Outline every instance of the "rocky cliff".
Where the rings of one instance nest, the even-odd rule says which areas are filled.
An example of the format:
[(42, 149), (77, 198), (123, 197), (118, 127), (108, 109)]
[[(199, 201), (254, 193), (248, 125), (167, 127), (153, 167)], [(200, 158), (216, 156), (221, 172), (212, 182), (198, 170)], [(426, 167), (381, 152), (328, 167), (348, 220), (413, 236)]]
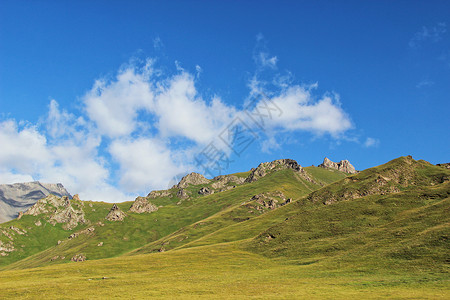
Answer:
[(38, 181), (35, 182), (8, 184), (0, 184), (0, 223), (6, 222), (15, 218), (18, 217), (19, 213), (25, 211), (39, 200), (51, 194), (59, 197), (66, 196), (70, 197), (70, 195), (61, 183), (55, 184), (49, 184), (41, 183)]
[(323, 163), (318, 166), (324, 168), (328, 169), (332, 169), (351, 174), (355, 174), (358, 173), (355, 169), (353, 165), (347, 160), (341, 160), (341, 161), (337, 163), (330, 160), (326, 157), (325, 156)]

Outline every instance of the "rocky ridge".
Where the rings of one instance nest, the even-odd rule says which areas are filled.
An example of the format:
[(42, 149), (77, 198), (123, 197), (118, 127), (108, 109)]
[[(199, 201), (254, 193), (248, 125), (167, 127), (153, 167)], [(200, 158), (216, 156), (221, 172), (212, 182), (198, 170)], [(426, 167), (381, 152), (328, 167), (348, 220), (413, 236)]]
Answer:
[(9, 184), (0, 184), (0, 223), (9, 221), (18, 217), (20, 212), (24, 212), (25, 211), (39, 200), (51, 194), (59, 197), (66, 196), (70, 197), (70, 195), (61, 183), (53, 184), (42, 183), (38, 181), (33, 182)]
[[(308, 199), (313, 202), (321, 202), (326, 205), (334, 203), (338, 201), (355, 199), (371, 195), (382, 195), (396, 193), (409, 186), (418, 185), (433, 185), (449, 181), (449, 175), (441, 174), (437, 174), (433, 177), (425, 177), (415, 171), (425, 165), (432, 165), (424, 161), (416, 161), (410, 156), (405, 157), (401, 157), (381, 166), (372, 169), (360, 172), (357, 174), (346, 178), (341, 181), (332, 184), (320, 190), (314, 192), (309, 195)], [(359, 183), (356, 185), (351, 183)]]
[(24, 215), (28, 215), (37, 216), (44, 214), (44, 219), (46, 219), (48, 223), (55, 225), (56, 223), (60, 223), (64, 224), (62, 229), (70, 230), (76, 227), (80, 224), (86, 224), (85, 214), (82, 208), (84, 204), (78, 200), (70, 201), (68, 196), (58, 197), (51, 194), (46, 197), (39, 200), (24, 213)]
[(313, 182), (313, 181), (302, 167), (302, 166), (298, 164), (295, 160), (289, 159), (281, 159), (270, 162), (260, 163), (257, 168), (253, 170), (249, 176), (245, 180), (245, 182), (250, 183), (256, 181), (261, 178), (273, 172), (274, 171), (286, 169), (291, 169), (298, 173), (302, 177), (308, 181)]
[(318, 166), (319, 167), (327, 169), (332, 169), (351, 174), (355, 174), (358, 173), (355, 169), (353, 165), (347, 160), (341, 160), (341, 161), (337, 163), (330, 160), (326, 157), (325, 156), (323, 163)]
[(185, 188), (191, 185), (208, 184), (210, 181), (202, 175), (198, 173), (192, 172), (192, 173), (185, 175), (176, 186), (176, 187), (181, 188)]

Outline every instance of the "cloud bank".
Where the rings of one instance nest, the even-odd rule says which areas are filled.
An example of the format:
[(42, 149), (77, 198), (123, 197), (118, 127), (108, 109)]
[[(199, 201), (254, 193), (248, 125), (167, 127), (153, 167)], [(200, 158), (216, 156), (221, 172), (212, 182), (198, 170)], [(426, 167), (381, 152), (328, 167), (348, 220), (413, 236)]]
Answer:
[[(266, 151), (281, 147), (274, 137), (281, 132), (308, 132), (318, 136), (329, 135), (337, 139), (352, 127), (350, 119), (341, 106), (337, 96), (329, 94), (316, 98), (313, 94), (314, 87), (290, 84), (287, 80), (279, 80), (270, 89), (255, 75), (249, 85), (249, 95), (241, 107), (226, 104), (218, 95), (206, 100), (196, 86), (196, 82), (203, 71), (198, 65), (194, 73), (190, 73), (178, 66), (175, 74), (165, 75), (158, 71), (152, 58), (142, 63), (135, 61), (122, 67), (114, 78), (96, 80), (90, 90), (79, 99), (81, 111), (73, 112), (61, 110), (56, 100), (49, 101), (48, 114), (36, 125), (11, 119), (0, 121), (0, 182), (5, 183), (36, 180), (47, 182), (61, 182), (73, 193), (79, 193), (83, 199), (101, 200), (113, 202), (130, 200), (138, 194), (145, 194), (154, 189), (164, 189), (173, 177), (181, 173), (198, 169), (195, 162), (196, 155), (216, 140), (216, 146), (226, 153), (231, 152), (224, 138), (224, 129), (238, 119), (252, 132), (264, 132), (262, 144)], [(264, 51), (255, 56), (260, 67), (267, 69), (276, 69), (277, 56), (271, 57)], [(264, 125), (257, 122), (264, 117)]]

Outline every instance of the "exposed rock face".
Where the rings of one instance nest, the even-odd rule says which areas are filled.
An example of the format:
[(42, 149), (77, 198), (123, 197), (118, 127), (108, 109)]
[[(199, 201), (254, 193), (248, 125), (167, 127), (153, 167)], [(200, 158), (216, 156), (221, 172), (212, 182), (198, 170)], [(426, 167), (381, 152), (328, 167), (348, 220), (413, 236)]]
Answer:
[[(290, 202), (292, 200), (290, 199), (286, 200), (286, 198), (282, 192), (278, 191), (273, 191), (275, 192), (267, 192), (255, 195), (251, 198), (250, 203), (246, 204), (246, 208), (247, 207), (251, 209), (255, 209), (261, 213), (262, 213), (266, 210), (272, 210), (284, 205)], [(255, 203), (255, 202), (260, 205), (255, 205), (251, 203)]]
[(437, 164), (437, 166), (443, 167), (449, 169), (450, 169), (450, 163), (443, 163), (441, 164)]
[(336, 163), (330, 160), (326, 157), (325, 156), (323, 163), (318, 166), (324, 168), (328, 169), (332, 169), (351, 174), (355, 174), (358, 173), (355, 169), (353, 165), (347, 160), (342, 160), (338, 163)]
[(52, 194), (59, 197), (66, 196), (70, 197), (70, 195), (62, 184), (47, 184), (36, 181), (35, 182), (8, 184), (0, 184), (0, 223), (6, 222), (15, 218), (18, 217), (19, 212), (25, 211), (40, 199)]
[(223, 188), (230, 183), (233, 183), (237, 185), (243, 184), (245, 182), (245, 178), (240, 177), (233, 175), (223, 175), (213, 178), (213, 180), (214, 181), (211, 186), (214, 189), (221, 189)]
[(182, 188), (180, 188), (177, 193), (177, 197), (181, 199), (185, 199), (189, 198), (189, 196), (187, 192)]
[(305, 179), (309, 181), (313, 181), (307, 174), (304, 170), (295, 160), (289, 159), (281, 159), (270, 162), (262, 163), (256, 168), (250, 174), (245, 180), (245, 182), (253, 182), (261, 178), (274, 171), (285, 169), (292, 169)]
[(60, 198), (54, 195), (48, 195), (48, 196), (38, 201), (31, 207), (25, 212), (25, 215), (30, 215), (37, 216), (42, 214), (46, 214), (47, 221), (52, 224), (60, 223), (64, 223), (63, 228), (67, 230), (71, 230), (80, 224), (86, 223), (84, 211), (82, 210), (81, 205), (78, 201), (71, 203), (67, 195)]
[(142, 197), (137, 197), (136, 199), (131, 206), (129, 210), (130, 212), (141, 213), (150, 213), (158, 210), (158, 207), (149, 202), (146, 198)]
[(123, 221), (126, 216), (126, 214), (115, 204), (114, 204), (106, 217), (107, 220), (112, 221)]
[(172, 197), (171, 193), (169, 191), (165, 190), (160, 190), (162, 191), (153, 191), (148, 194), (147, 197), (148, 198), (152, 199), (160, 197)]
[(193, 173), (188, 174), (182, 178), (178, 184), (177, 185), (178, 188), (185, 188), (189, 185), (194, 185), (205, 184), (209, 183), (209, 180), (207, 179), (202, 175), (197, 173), (191, 172)]
[(215, 192), (206, 187), (204, 187), (200, 189), (198, 193), (202, 195), (209, 195), (214, 193)]

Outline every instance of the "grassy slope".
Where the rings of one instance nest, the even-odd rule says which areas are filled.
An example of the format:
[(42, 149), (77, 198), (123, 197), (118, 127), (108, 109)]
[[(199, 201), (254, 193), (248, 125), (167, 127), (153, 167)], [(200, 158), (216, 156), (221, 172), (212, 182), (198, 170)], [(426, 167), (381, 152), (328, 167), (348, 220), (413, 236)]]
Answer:
[[(317, 191), (300, 201), (292, 204), (294, 214), (286, 220), (266, 230), (250, 243), (247, 249), (272, 257), (287, 257), (309, 261), (331, 260), (333, 263), (346, 264), (353, 269), (358, 265), (368, 268), (385, 268), (391, 265), (401, 264), (443, 272), (447, 272), (450, 259), (448, 254), (450, 227), (450, 198), (450, 171), (421, 161), (411, 161), (406, 158), (401, 158), (381, 166), (367, 170), (359, 174), (330, 185)], [(353, 199), (335, 197), (334, 195), (347, 195), (374, 190), (373, 182), (381, 176), (385, 178), (393, 178), (393, 169), (403, 169), (402, 174), (409, 174), (397, 182), (388, 184), (397, 185), (401, 191), (382, 195), (375, 194)], [(329, 199), (331, 194), (337, 201), (330, 205), (322, 205), (323, 199)], [(384, 189), (378, 191), (384, 194)], [(407, 180), (409, 185), (403, 184)]]
[[(156, 205), (164, 205), (159, 210), (150, 214), (139, 214), (127, 212), (128, 215), (123, 222), (111, 222), (104, 219), (111, 204), (92, 202), (93, 208), (85, 204), (86, 217), (92, 221), (90, 225), (77, 227), (75, 231), (92, 226), (96, 229), (93, 234), (82, 235), (68, 241), (67, 237), (74, 231), (65, 231), (59, 228), (57, 235), (49, 235), (47, 230), (39, 231), (42, 227), (35, 228), (39, 234), (30, 234), (24, 239), (23, 244), (28, 245), (27, 238), (33, 237), (41, 247), (25, 247), (20, 261), (14, 251), (7, 259), (0, 262), (6, 269), (31, 267), (68, 262), (76, 254), (84, 254), (89, 259), (97, 259), (118, 256), (158, 240), (178, 230), (189, 233), (180, 237), (179, 232), (173, 235), (177, 240), (164, 247), (169, 249), (187, 242), (221, 228), (253, 217), (247, 210), (239, 209), (241, 203), (250, 199), (253, 195), (267, 191), (280, 190), (288, 197), (296, 199), (320, 187), (295, 176), (292, 170), (282, 170), (267, 176), (253, 183), (240, 186), (228, 191), (207, 196), (201, 196), (196, 193), (201, 187), (209, 185), (190, 186), (186, 190), (191, 193), (191, 199), (182, 201), (177, 205), (180, 199), (167, 197), (150, 200)], [(318, 170), (318, 181), (325, 182), (338, 179), (345, 175), (339, 172), (332, 172), (325, 170)], [(191, 223), (206, 222), (210, 226), (202, 226), (201, 231), (196, 229), (193, 233)], [(127, 211), (130, 206), (131, 202), (117, 204), (123, 211)], [(142, 252), (153, 251), (162, 247), (155, 248), (153, 243), (150, 248), (144, 247)], [(206, 220), (214, 215), (221, 215), (211, 222)], [(233, 174), (244, 178), (249, 172)], [(105, 226), (97, 226), (98, 221), (104, 222)], [(57, 240), (63, 240), (61, 244), (57, 246)], [(42, 222), (48, 227), (52, 227), (48, 223)], [(51, 257), (61, 257), (52, 261)], [(15, 223), (21, 224), (21, 219)], [(27, 216), (34, 220), (36, 217)], [(96, 246), (102, 242), (103, 246)]]
[(401, 273), (387, 269), (364, 273), (356, 271), (340, 270), (332, 270), (320, 263), (312, 264), (293, 264), (283, 260), (270, 259), (241, 249), (238, 244), (222, 244), (209, 246), (127, 257), (115, 258), (43, 267), (34, 269), (6, 271), (0, 272), (0, 291), (3, 298), (23, 298), (94, 299), (116, 298), (125, 299), (161, 298), (208, 299), (226, 298), (231, 299), (253, 298), (328, 299), (374, 299), (387, 298), (428, 299), (446, 299), (450, 291), (448, 286), (438, 274), (416, 274), (412, 272)]
[[(235, 223), (206, 235), (200, 234), (198, 239), (182, 246), (191, 248), (164, 252), (54, 266), (29, 270), (0, 271), (0, 290), (5, 297), (41, 296), (74, 298), (97, 297), (143, 297), (240, 298), (244, 297), (291, 298), (382, 298), (447, 299), (450, 292), (448, 271), (449, 255), (449, 171), (421, 162), (412, 162), (403, 158), (353, 176), (324, 188), (298, 201), (244, 222)], [(384, 187), (398, 186), (399, 192), (382, 195), (369, 195), (351, 200), (339, 197), (332, 205), (323, 205), (318, 199), (330, 197), (330, 191), (340, 196), (373, 190), (373, 181), (381, 176), (393, 178), (397, 169), (403, 169), (398, 183), (389, 183)], [(61, 294), (61, 291), (77, 287), (77, 295)], [(239, 239), (241, 241), (204, 246), (199, 245)], [(221, 213), (211, 217), (223, 222)], [(255, 239), (243, 239), (258, 235)]]

